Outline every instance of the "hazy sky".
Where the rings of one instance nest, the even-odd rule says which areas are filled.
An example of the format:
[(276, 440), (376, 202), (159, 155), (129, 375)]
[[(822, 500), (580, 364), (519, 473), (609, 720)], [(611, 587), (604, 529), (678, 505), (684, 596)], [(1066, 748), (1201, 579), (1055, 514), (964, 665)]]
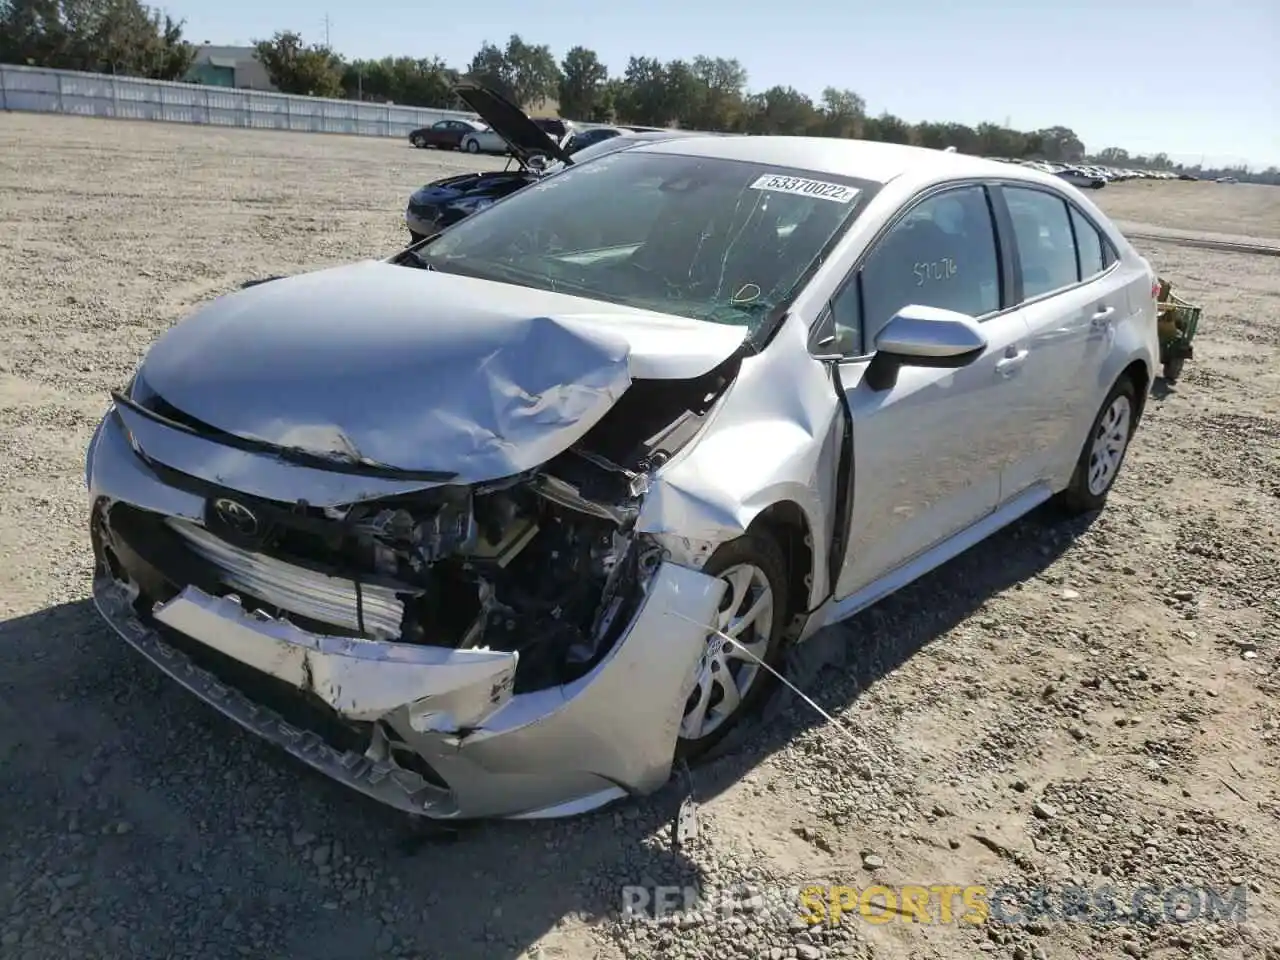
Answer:
[(611, 3), (606, 0), (480, 0), (476, 3), (401, 0), (153, 0), (173, 16), (186, 19), (186, 38), (195, 43), (242, 44), (291, 28), (309, 42), (324, 41), (328, 13), (330, 45), (349, 59), (389, 55), (438, 56), (461, 69), (484, 40), (502, 44), (513, 31), (529, 42), (549, 44), (558, 59), (576, 43), (594, 49), (613, 73), (621, 73), (631, 54), (673, 59), (703, 54), (737, 58), (748, 71), (751, 90), (788, 84), (816, 98), (827, 85), (856, 90), (875, 114), (885, 109), (910, 121), (998, 122), (1024, 130), (1059, 124), (1073, 128), (1091, 151), (1118, 145), (1134, 153), (1166, 152), (1178, 160), (1280, 165), (1280, 4), (1275, 0), (988, 0), (843, 3), (832, 0), (658, 0)]

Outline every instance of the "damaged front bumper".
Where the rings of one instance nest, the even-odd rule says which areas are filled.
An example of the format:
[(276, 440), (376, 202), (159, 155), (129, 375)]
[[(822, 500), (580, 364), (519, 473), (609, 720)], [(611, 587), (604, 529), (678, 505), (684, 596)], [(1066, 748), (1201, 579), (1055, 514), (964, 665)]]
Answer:
[[(190, 583), (162, 601), (152, 601), (132, 573), (146, 564), (95, 527), (95, 603), (118, 634), (171, 677), (245, 728), (269, 740), (321, 772), (393, 807), (434, 818), (531, 817), (576, 814), (623, 796), (654, 791), (669, 779), (681, 716), (706, 639), (704, 624), (714, 623), (724, 588), (722, 581), (670, 562), (660, 562), (644, 575), (639, 604), (611, 648), (585, 674), (570, 682), (522, 693), (514, 692), (519, 653), (332, 635), (246, 608), (232, 595), (219, 596), (205, 583)], [(136, 454), (120, 421), (108, 416), (92, 443), (88, 480), (95, 516), (113, 503), (153, 512), (178, 525), (197, 523), (204, 507), (201, 498), (167, 484)], [(267, 576), (259, 566), (241, 575)]]

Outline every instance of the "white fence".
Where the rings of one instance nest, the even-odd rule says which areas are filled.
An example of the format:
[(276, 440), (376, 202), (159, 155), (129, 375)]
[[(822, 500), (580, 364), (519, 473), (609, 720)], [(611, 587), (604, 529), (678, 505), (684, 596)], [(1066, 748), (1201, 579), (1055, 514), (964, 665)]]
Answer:
[(413, 130), (448, 117), (473, 118), (474, 113), (327, 99), (155, 80), (0, 64), (0, 110), (41, 112), (96, 117), (175, 122), (247, 128), (376, 136), (405, 137)]

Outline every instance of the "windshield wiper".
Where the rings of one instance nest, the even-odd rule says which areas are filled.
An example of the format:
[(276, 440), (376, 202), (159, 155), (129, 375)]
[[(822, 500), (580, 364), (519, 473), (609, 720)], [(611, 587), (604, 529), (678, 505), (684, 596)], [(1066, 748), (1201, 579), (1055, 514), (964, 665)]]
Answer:
[(436, 267), (415, 250), (410, 248), (402, 252), (402, 256), (417, 267), (429, 271), (435, 271)]

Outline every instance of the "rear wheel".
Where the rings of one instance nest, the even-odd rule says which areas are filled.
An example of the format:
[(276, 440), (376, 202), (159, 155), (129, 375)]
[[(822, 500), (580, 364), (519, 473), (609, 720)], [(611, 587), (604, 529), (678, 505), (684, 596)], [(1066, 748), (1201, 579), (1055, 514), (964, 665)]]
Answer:
[(1132, 381), (1125, 375), (1113, 386), (1096, 417), (1079, 457), (1069, 486), (1058, 498), (1058, 504), (1071, 514), (1081, 514), (1101, 509), (1119, 473), (1136, 423), (1137, 411), (1136, 389)]
[(702, 572), (721, 578), (727, 584), (716, 623), (718, 632), (708, 634), (707, 645), (698, 664), (695, 685), (686, 702), (679, 732), (677, 756), (690, 760), (703, 756), (764, 701), (776, 679), (760, 662), (776, 668), (787, 618), (787, 582), (785, 562), (777, 545), (766, 536), (748, 535), (722, 545), (705, 564)]
[(465, 148), (468, 153), (476, 154), (480, 152), (479, 142), (474, 139), (468, 139), (465, 143)]

